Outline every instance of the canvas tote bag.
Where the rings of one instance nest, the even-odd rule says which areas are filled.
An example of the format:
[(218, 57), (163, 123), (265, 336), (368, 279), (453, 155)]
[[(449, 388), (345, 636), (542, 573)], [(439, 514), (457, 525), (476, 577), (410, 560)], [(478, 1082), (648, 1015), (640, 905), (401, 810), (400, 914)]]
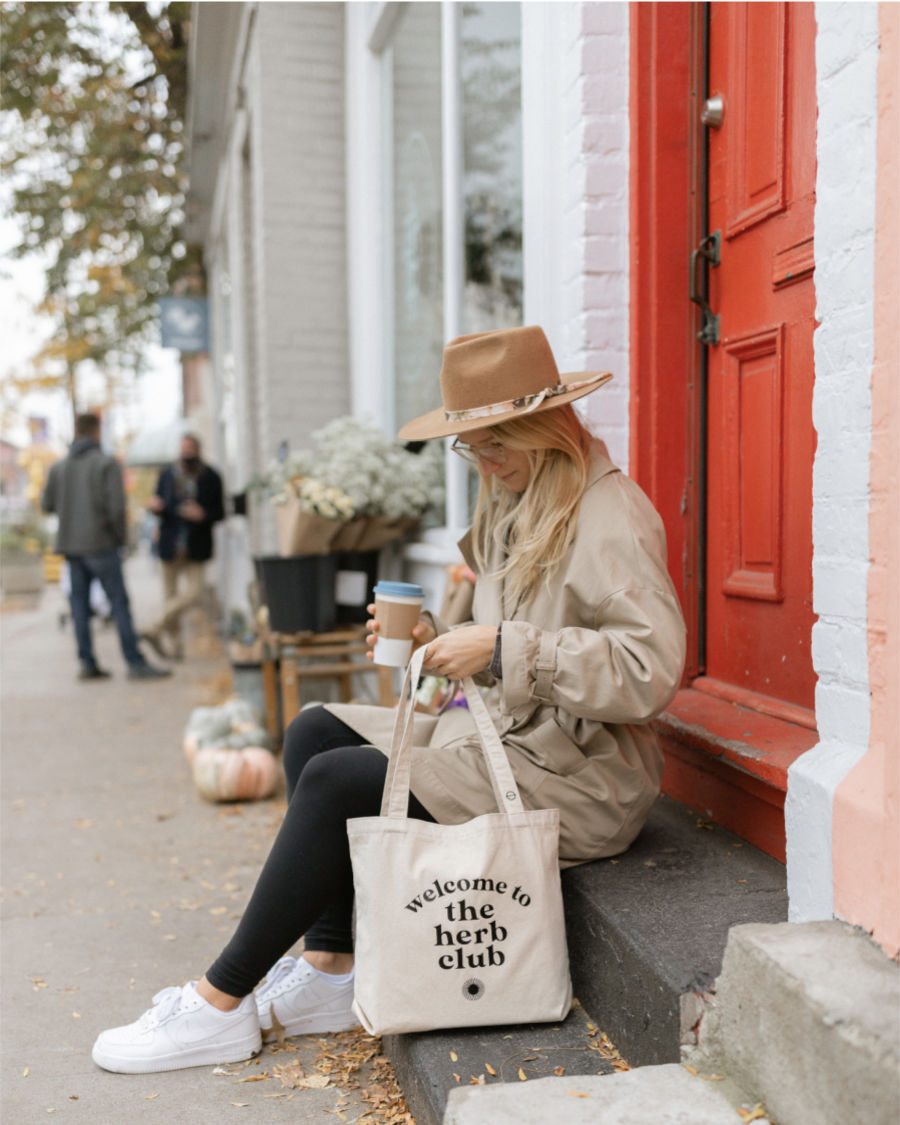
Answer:
[(572, 999), (558, 862), (559, 810), (525, 811), (504, 750), (480, 694), (470, 678), (462, 682), (477, 727), (499, 810), (458, 825), (443, 825), (407, 818), (415, 692), (425, 647), (416, 651), (408, 665), (396, 718), (380, 816), (350, 819), (347, 823), (356, 899), (356, 975), (354, 1011), (369, 1033), (388, 1034), (456, 1027), (555, 1021), (565, 1018)]

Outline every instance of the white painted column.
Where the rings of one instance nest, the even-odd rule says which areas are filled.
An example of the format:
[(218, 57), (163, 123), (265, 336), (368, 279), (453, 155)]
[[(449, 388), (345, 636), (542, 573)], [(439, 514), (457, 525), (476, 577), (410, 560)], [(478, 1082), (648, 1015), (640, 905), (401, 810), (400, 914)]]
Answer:
[[(465, 277), (464, 224), (463, 115), (460, 60), (461, 14), (460, 5), (450, 0), (442, 2), (442, 121), (443, 209), (443, 266), (444, 336), (445, 343), (461, 334), (463, 294)], [(446, 504), (447, 538), (455, 543), (468, 527), (467, 497), (468, 475), (467, 466), (450, 448), (451, 438), (445, 444)]]
[(361, 3), (345, 5), (346, 180), (351, 403), (355, 415), (368, 415), (379, 425), (387, 429), (393, 422), (391, 404), (384, 392), (382, 373), (388, 317), (387, 298), (390, 290), (385, 287), (384, 264), (388, 241), (385, 235), (384, 165), (390, 155), (390, 137), (384, 138), (383, 101), (383, 59), (369, 47), (373, 5)]
[(877, 108), (878, 6), (874, 3), (845, 4), (817, 3), (816, 80), (818, 113), (815, 230), (817, 319), (813, 413), (817, 436), (813, 483), (813, 599), (818, 619), (812, 630), (812, 655), (817, 676), (816, 711), (820, 742), (790, 767), (785, 812), (790, 920), (801, 921), (831, 918), (833, 911), (832, 848), (832, 808), (836, 787), (867, 750), (869, 737), (869, 702), (867, 626), (869, 448), (871, 439), (871, 377), (874, 352), (874, 258)]

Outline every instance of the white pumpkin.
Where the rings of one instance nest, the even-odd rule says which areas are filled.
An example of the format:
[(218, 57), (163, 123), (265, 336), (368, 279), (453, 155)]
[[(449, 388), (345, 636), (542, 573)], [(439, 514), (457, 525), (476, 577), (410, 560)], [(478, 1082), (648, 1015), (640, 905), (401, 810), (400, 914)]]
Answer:
[(278, 764), (271, 752), (261, 747), (245, 747), (241, 749), (232, 749), (221, 746), (208, 746), (197, 749), (193, 762), (193, 774), (195, 785), (202, 796), (211, 801), (255, 800), (269, 796), (273, 793), (278, 781)]

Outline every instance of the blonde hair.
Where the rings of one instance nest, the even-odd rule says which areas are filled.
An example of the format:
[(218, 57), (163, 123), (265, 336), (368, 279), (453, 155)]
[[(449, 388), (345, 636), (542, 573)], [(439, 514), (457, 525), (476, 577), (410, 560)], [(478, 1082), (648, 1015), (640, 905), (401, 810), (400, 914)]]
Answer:
[(496, 481), (493, 475), (481, 474), (472, 529), (474, 557), (481, 573), (487, 573), (492, 546), (504, 561), (492, 572), (492, 577), (504, 580), (507, 596), (515, 606), (531, 603), (542, 581), (548, 582), (571, 545), (581, 496), (587, 482), (591, 438), (570, 403), (539, 413), (520, 417), (491, 427), (491, 436), (510, 449), (527, 452), (531, 477), (523, 493), (516, 493)]

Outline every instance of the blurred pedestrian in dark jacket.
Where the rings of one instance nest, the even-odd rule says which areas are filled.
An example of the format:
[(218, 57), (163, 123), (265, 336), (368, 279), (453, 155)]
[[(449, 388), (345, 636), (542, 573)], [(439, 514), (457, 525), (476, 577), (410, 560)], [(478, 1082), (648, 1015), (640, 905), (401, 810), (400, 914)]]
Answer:
[(94, 654), (91, 627), (90, 587), (93, 580), (98, 580), (108, 598), (130, 679), (153, 679), (168, 676), (170, 671), (153, 667), (145, 659), (138, 646), (119, 553), (126, 541), (126, 506), (121, 468), (116, 460), (102, 451), (99, 443), (101, 419), (95, 414), (83, 414), (76, 417), (75, 436), (67, 457), (51, 466), (42, 498), (42, 509), (59, 517), (56, 551), (67, 559), (70, 578), (70, 603), (80, 665), (80, 678), (84, 680), (106, 679), (110, 674), (98, 665)]
[(183, 655), (182, 619), (185, 612), (200, 601), (204, 593), (205, 564), (213, 555), (212, 525), (224, 518), (222, 481), (218, 472), (202, 460), (200, 442), (196, 436), (188, 434), (182, 437), (179, 460), (161, 471), (155, 494), (146, 505), (161, 518), (157, 546), (163, 573), (164, 603), (161, 615), (141, 636), (162, 656), (180, 659)]

